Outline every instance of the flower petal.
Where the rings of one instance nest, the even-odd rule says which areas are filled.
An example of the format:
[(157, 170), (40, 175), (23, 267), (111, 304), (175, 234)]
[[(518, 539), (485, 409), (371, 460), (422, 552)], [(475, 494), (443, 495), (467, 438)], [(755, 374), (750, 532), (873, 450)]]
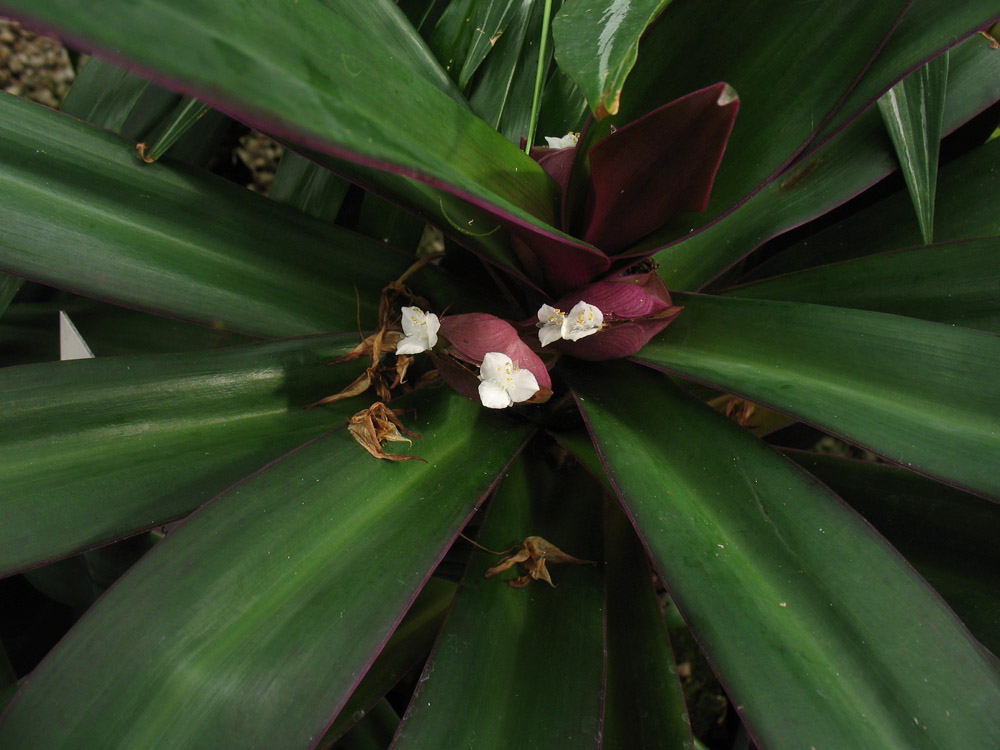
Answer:
[(580, 134), (576, 132), (570, 132), (561, 137), (555, 137), (545, 136), (544, 138), (549, 148), (554, 149), (562, 149), (575, 147), (579, 140)]
[(511, 406), (513, 402), (511, 397), (507, 390), (503, 388), (494, 380), (488, 380), (479, 383), (479, 394), (481, 403), (488, 408), (499, 409)]
[(541, 346), (544, 347), (562, 338), (562, 328), (566, 315), (559, 310), (544, 303), (539, 310), (537, 316), (539, 329), (538, 334)]
[(598, 308), (603, 314), (603, 326), (591, 335), (585, 333), (575, 339), (565, 336), (569, 341), (557, 343), (554, 348), (566, 354), (585, 360), (596, 361), (628, 357), (636, 353), (654, 336), (664, 329), (682, 309), (672, 305), (669, 293), (661, 278), (654, 271), (605, 280), (584, 287), (558, 301), (556, 306), (564, 309), (572, 306), (571, 316), (582, 304)]
[(440, 334), (449, 341), (452, 352), (467, 362), (478, 364), (482, 363), (488, 353), (497, 352), (506, 355), (523, 370), (530, 370), (540, 387), (551, 389), (551, 379), (543, 362), (519, 336), (517, 331), (511, 324), (492, 315), (480, 313), (471, 313), (446, 317), (441, 320)]
[(604, 320), (603, 312), (597, 307), (582, 300), (575, 304), (563, 322), (561, 332), (561, 337), (566, 340), (575, 341), (593, 334), (601, 330)]
[(539, 389), (538, 384), (533, 374), (527, 370), (519, 369), (510, 358), (500, 352), (491, 352), (486, 354), (480, 369), (481, 382), (478, 389), (481, 402), (489, 408), (505, 408), (513, 403), (526, 401), (532, 398)]
[(404, 338), (399, 341), (396, 347), (396, 354), (417, 354), (431, 349), (437, 344), (437, 333), (440, 327), (438, 316), (432, 313), (425, 313), (418, 307), (401, 307), (402, 315), (401, 322), (404, 334)]

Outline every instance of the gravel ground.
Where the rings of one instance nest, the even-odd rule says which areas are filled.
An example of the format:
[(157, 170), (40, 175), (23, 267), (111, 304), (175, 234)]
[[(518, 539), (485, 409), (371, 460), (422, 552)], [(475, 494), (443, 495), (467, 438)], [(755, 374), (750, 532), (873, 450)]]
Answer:
[(59, 42), (36, 34), (13, 21), (0, 18), (0, 86), (5, 92), (29, 99), (51, 107), (57, 107), (67, 93), (75, 75), (66, 50)]
[[(39, 35), (11, 20), (0, 18), (0, 87), (6, 92), (55, 108), (59, 107), (75, 77), (66, 48), (58, 41)], [(267, 193), (282, 151), (282, 147), (258, 131), (251, 131), (240, 138), (239, 144), (234, 150), (234, 157), (242, 161), (252, 173), (252, 181), (247, 186), (258, 192)]]

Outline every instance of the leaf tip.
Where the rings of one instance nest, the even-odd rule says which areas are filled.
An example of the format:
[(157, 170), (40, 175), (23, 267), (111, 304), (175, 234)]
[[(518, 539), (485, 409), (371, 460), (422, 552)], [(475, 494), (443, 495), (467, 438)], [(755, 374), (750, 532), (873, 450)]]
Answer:
[(724, 107), (734, 102), (739, 102), (739, 96), (735, 89), (727, 83), (723, 85), (716, 102), (719, 107)]

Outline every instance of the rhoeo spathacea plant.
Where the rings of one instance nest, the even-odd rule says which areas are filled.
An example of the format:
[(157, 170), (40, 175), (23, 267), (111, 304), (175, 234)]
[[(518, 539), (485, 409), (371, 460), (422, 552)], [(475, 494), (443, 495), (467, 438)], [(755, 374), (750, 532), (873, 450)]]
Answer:
[[(5, 94), (0, 100), (0, 329), (5, 368), (0, 372), (0, 574), (73, 608), (75, 622), (43, 658), (27, 659), (19, 646), (36, 626), (3, 630), (7, 668), (0, 748), (212, 747), (615, 748), (995, 748), (1000, 746), (998, 539), (1000, 532), (1000, 138), (1000, 51), (988, 30), (999, 14), (991, 3), (914, 0), (728, 3), (721, 0), (414, 1), (0, 0), (0, 10), (90, 53), (59, 113)], [(284, 146), (268, 197), (218, 176), (225, 137), (249, 125)], [(726, 694), (728, 721), (704, 718), (667, 633), (703, 654)], [(47, 347), (65, 310), (94, 357), (61, 361)], [(832, 443), (853, 457), (817, 452)]]

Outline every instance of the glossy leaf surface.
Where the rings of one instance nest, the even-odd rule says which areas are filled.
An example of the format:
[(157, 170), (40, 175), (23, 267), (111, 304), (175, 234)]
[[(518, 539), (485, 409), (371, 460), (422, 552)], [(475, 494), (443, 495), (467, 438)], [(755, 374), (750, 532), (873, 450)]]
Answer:
[[(778, 176), (734, 211), (700, 232), (659, 252), (655, 257), (661, 265), (660, 274), (672, 289), (699, 289), (769, 239), (825, 213), (876, 183), (898, 166), (895, 155), (880, 118), (873, 109), (860, 116), (852, 125), (801, 162)], [(944, 128), (948, 133), (1000, 98), (1000, 58), (977, 36), (951, 51)]]
[[(0, 97), (0, 156), (4, 177), (0, 184), (0, 269), (114, 302), (222, 329), (262, 336), (280, 336), (356, 329), (359, 294), (363, 321), (373, 326), (380, 288), (404, 271), (411, 261), (374, 240), (327, 225), (227, 182), (177, 165), (141, 164), (130, 142), (13, 96)], [(275, 248), (293, 248), (296, 252), (278, 253)]]
[(738, 395), (813, 424), (915, 470), (986, 495), (1000, 498), (1000, 475), (996, 473), (994, 457), (1000, 452), (1000, 382), (1000, 338), (989, 334), (885, 314), (807, 304), (678, 295), (675, 301), (686, 308), (670, 326), (636, 356), (637, 360)]
[(269, 194), (272, 200), (290, 205), (306, 213), (331, 223), (335, 220), (350, 185), (346, 180), (296, 152), (286, 151), (282, 156), (275, 173)]
[[(907, 191), (900, 191), (811, 236), (808, 241), (795, 244), (757, 269), (757, 273), (769, 275), (797, 270), (814, 265), (850, 259), (921, 244), (919, 226), (913, 219), (912, 203)], [(1000, 139), (995, 139), (966, 153), (939, 170), (936, 195), (935, 236), (937, 243), (969, 238), (1000, 235), (1000, 214), (996, 210), (996, 198), (1000, 193), (1000, 171), (990, 167), (1000, 156)]]
[[(670, 100), (725, 80), (739, 93), (742, 103), (738, 126), (734, 129), (706, 214), (679, 217), (671, 227), (678, 238), (696, 226), (700, 227), (743, 200), (802, 149), (873, 58), (909, 3), (901, 0), (873, 5), (859, 0), (803, 4), (793, 1), (734, 4), (723, 0), (674, 0), (644, 38), (637, 63), (623, 90), (619, 115), (604, 119), (602, 128), (593, 128), (595, 138), (603, 135), (612, 124), (619, 128)], [(740, 29), (740, 44), (735, 44), (726, 29)]]
[(609, 750), (628, 750), (647, 747), (682, 748), (692, 742), (691, 725), (659, 603), (653, 590), (651, 573), (645, 551), (624, 514), (616, 505), (609, 507), (605, 523), (606, 606), (607, 612), (607, 684), (602, 748)]
[(725, 292), (726, 296), (805, 302), (882, 312), (1000, 333), (1000, 237), (988, 237), (879, 254), (840, 263), (815, 267), (734, 288)]
[(759, 745), (779, 747), (935, 747), (960, 744), (985, 747), (1000, 741), (1000, 721), (985, 708), (1000, 699), (1000, 675), (968, 632), (913, 569), (840, 500), (797, 467), (701, 403), (683, 395), (661, 375), (621, 364), (573, 374), (573, 386), (612, 482), (644, 542), (669, 593), (701, 643)]
[(977, 638), (995, 654), (1000, 652), (1000, 602), (993, 594), (1000, 589), (1000, 553), (995, 542), (1000, 535), (1000, 504), (989, 502), (892, 466), (801, 452), (790, 452), (789, 456), (837, 492), (891, 543), (945, 599)]
[[(604, 651), (603, 579), (600, 571), (592, 566), (560, 565), (548, 568), (556, 587), (537, 580), (521, 590), (506, 585), (505, 579), (513, 578), (514, 570), (486, 579), (482, 574), (499, 559), (478, 550), (473, 552), (463, 584), (396, 738), (394, 748), (460, 747), (505, 749), (527, 743), (533, 747), (574, 749), (600, 746)], [(497, 551), (520, 545), (525, 537), (539, 535), (573, 556), (598, 561), (601, 551), (601, 491), (588, 476), (577, 473), (560, 476), (538, 460), (516, 462), (498, 490), (483, 521), (479, 543)]]
[(187, 514), (236, 481), (295, 446), (343, 422), (346, 410), (303, 410), (304, 406), (348, 384), (357, 374), (358, 366), (331, 367), (325, 363), (349, 351), (357, 342), (357, 335), (297, 340), (193, 354), (139, 356), (41, 364), (0, 370), (3, 407), (0, 411), (0, 463), (5, 487), (0, 502), (0, 574), (7, 574), (120, 538)]
[(458, 585), (441, 578), (431, 577), (399, 625), (346, 703), (319, 745), (325, 747), (333, 744), (350, 727), (358, 723), (360, 716), (365, 716), (406, 673), (420, 665), (432, 648), (454, 598)]
[[(562, 71), (575, 81), (588, 100), (591, 110), (598, 119), (618, 113), (620, 94), (626, 78), (635, 64), (641, 35), (671, 1), (665, 0), (566, 0), (553, 20), (552, 31), (556, 47), (556, 58)], [(595, 29), (599, 29), (596, 53), (594, 47)]]
[(933, 240), (934, 201), (948, 71), (948, 54), (946, 53), (929, 62), (896, 85), (878, 100), (878, 107), (894, 145), (916, 214), (924, 243), (929, 245)]
[[(264, 2), (203, 4), (194, 0), (179, 2), (159, 0), (137, 7), (127, 2), (106, 3), (98, 10), (85, 1), (69, 4), (55, 0), (8, 0), (5, 5), (18, 15), (115, 55), (128, 63), (155, 70), (186, 92), (273, 133), (357, 163), (372, 165), (438, 185), (487, 208), (511, 224), (551, 235), (555, 204), (554, 185), (542, 169), (473, 113), (392, 0), (351, 0), (332, 7), (320, 0), (309, 0), (280, 8)], [(394, 54), (373, 56), (370, 52), (385, 45)]]
[(13, 703), (0, 728), (0, 745), (23, 748), (85, 746), (182, 747), (311, 747), (359, 681), (441, 556), (525, 437), (525, 430), (507, 428), (473, 402), (439, 390), (408, 402), (420, 415), (409, 423), (425, 436), (416, 449), (427, 460), (396, 463), (374, 460), (343, 430), (303, 446), (222, 494), (161, 543), (110, 590), (38, 669)]
[[(997, 7), (988, 0), (974, 0), (957, 4), (944, 0), (913, 0), (884, 47), (838, 111), (817, 138), (817, 144), (823, 143), (871, 105), (895, 83), (947, 49), (953, 49), (956, 42), (978, 36), (977, 32), (999, 18)], [(979, 37), (979, 43), (987, 41)]]

